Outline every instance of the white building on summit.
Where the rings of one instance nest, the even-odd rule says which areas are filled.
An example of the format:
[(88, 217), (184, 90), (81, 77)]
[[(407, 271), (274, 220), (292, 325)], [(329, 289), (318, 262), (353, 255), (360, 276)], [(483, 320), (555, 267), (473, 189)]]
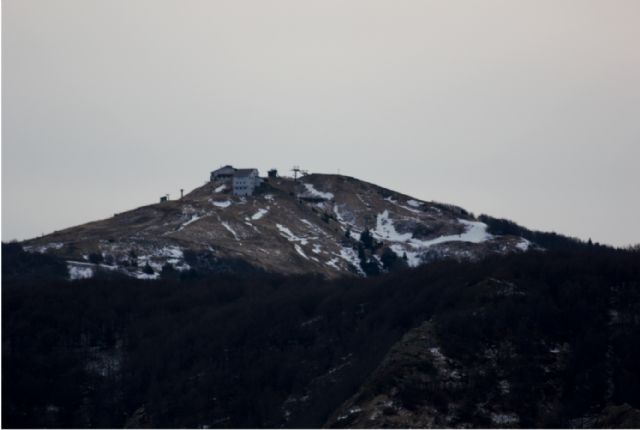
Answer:
[(254, 191), (262, 182), (262, 180), (259, 176), (258, 169), (254, 168), (238, 169), (234, 168), (229, 164), (211, 172), (210, 181), (232, 181), (232, 186), (233, 194), (243, 196), (248, 196), (252, 195)]
[(237, 169), (233, 177), (233, 193), (236, 195), (252, 195), (256, 187), (262, 183), (262, 179), (258, 175), (258, 170), (254, 168), (250, 169)]

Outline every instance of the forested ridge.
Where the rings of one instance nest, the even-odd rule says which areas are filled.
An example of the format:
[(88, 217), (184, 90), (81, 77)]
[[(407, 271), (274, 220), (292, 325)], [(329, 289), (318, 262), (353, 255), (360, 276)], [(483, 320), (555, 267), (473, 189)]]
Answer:
[[(196, 274), (180, 277), (170, 273), (158, 282), (103, 275), (92, 279), (66, 282), (57, 261), (24, 253), (11, 244), (3, 247), (2, 323), (3, 423), (5, 427), (322, 427), (342, 404), (359, 391), (390, 350), (410, 330), (429, 320), (434, 326), (444, 354), (474, 369), (480, 366), (477, 352), (508, 339), (516, 358), (506, 361), (513, 394), (506, 404), (520, 417), (519, 426), (568, 426), (599, 413), (609, 405), (640, 407), (640, 252), (585, 245), (569, 249), (496, 256), (475, 263), (443, 261), (365, 279), (349, 277), (331, 281), (311, 276), (283, 276), (255, 271), (245, 276)], [(443, 391), (438, 409), (446, 415), (449, 403), (468, 401), (467, 422), (477, 426), (492, 425), (474, 413), (473, 394), (495, 384), (491, 374), (464, 374), (461, 399)], [(561, 392), (554, 406), (540, 411), (530, 406), (547, 402), (549, 396), (541, 350), (560, 346), (567, 361), (553, 376), (553, 390)], [(437, 387), (409, 387), (391, 379), (398, 392), (398, 408), (417, 408), (437, 393)]]

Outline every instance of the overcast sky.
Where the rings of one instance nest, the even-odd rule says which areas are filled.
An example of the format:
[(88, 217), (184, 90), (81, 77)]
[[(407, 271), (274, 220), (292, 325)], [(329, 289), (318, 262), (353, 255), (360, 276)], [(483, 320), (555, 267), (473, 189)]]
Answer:
[(554, 231), (616, 245), (640, 243), (640, 1), (536, 0), (403, 1), (137, 0), (2, 0), (2, 240), (23, 239), (97, 219), (157, 201), (165, 192), (178, 197), (180, 187), (189, 190), (204, 183), (210, 171), (224, 164), (287, 171), (294, 163), (313, 172), (341, 172), (423, 199), (454, 203), (474, 212), (509, 218), (530, 228)]

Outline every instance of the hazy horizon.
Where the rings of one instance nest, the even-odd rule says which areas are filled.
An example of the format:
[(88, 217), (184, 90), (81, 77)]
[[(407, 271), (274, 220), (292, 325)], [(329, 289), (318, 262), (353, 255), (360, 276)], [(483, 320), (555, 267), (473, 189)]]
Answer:
[(205, 183), (211, 170), (225, 164), (259, 168), (263, 176), (272, 166), (287, 174), (294, 164), (313, 172), (347, 174), (418, 198), (455, 204), (473, 212), (511, 219), (524, 226), (619, 246), (640, 243), (640, 201), (637, 190), (640, 180), (640, 53), (638, 49), (640, 2), (632, 1), (340, 1), (304, 2), (288, 1), (36, 0), (6, 0), (2, 2), (2, 241), (30, 238), (159, 201), (166, 192), (175, 197)]

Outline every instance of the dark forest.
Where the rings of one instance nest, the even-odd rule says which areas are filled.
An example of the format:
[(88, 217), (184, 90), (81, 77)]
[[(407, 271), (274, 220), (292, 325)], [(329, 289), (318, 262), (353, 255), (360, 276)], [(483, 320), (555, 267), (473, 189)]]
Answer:
[[(585, 244), (563, 249), (491, 257), (479, 262), (438, 261), (415, 269), (406, 269), (365, 279), (352, 277), (331, 281), (316, 277), (287, 277), (255, 271), (242, 275), (193, 273), (181, 277), (169, 272), (158, 281), (144, 281), (104, 274), (88, 280), (67, 282), (65, 264), (54, 257), (24, 253), (18, 244), (4, 244), (3, 251), (2, 320), (2, 416), (4, 427), (322, 427), (339, 406), (356, 393), (379, 365), (391, 347), (409, 330), (425, 321), (434, 322), (443, 351), (471, 368), (478, 361), (478, 349), (508, 340), (515, 354), (500, 364), (510, 375), (513, 394), (509, 406), (521, 416), (520, 426), (576, 426), (575, 420), (597, 414), (608, 405), (640, 406), (640, 252)], [(557, 400), (552, 409), (533, 408), (549, 396), (539, 352), (550, 345), (565, 345), (566, 365), (554, 377)], [(470, 402), (494, 382), (468, 375), (464, 379), (463, 400)], [(402, 389), (400, 394), (406, 405), (421, 405), (437, 388)], [(489, 425), (471, 412), (466, 421), (478, 426)], [(448, 400), (445, 395), (438, 406), (446, 414)], [(510, 285), (511, 293), (499, 286)]]

